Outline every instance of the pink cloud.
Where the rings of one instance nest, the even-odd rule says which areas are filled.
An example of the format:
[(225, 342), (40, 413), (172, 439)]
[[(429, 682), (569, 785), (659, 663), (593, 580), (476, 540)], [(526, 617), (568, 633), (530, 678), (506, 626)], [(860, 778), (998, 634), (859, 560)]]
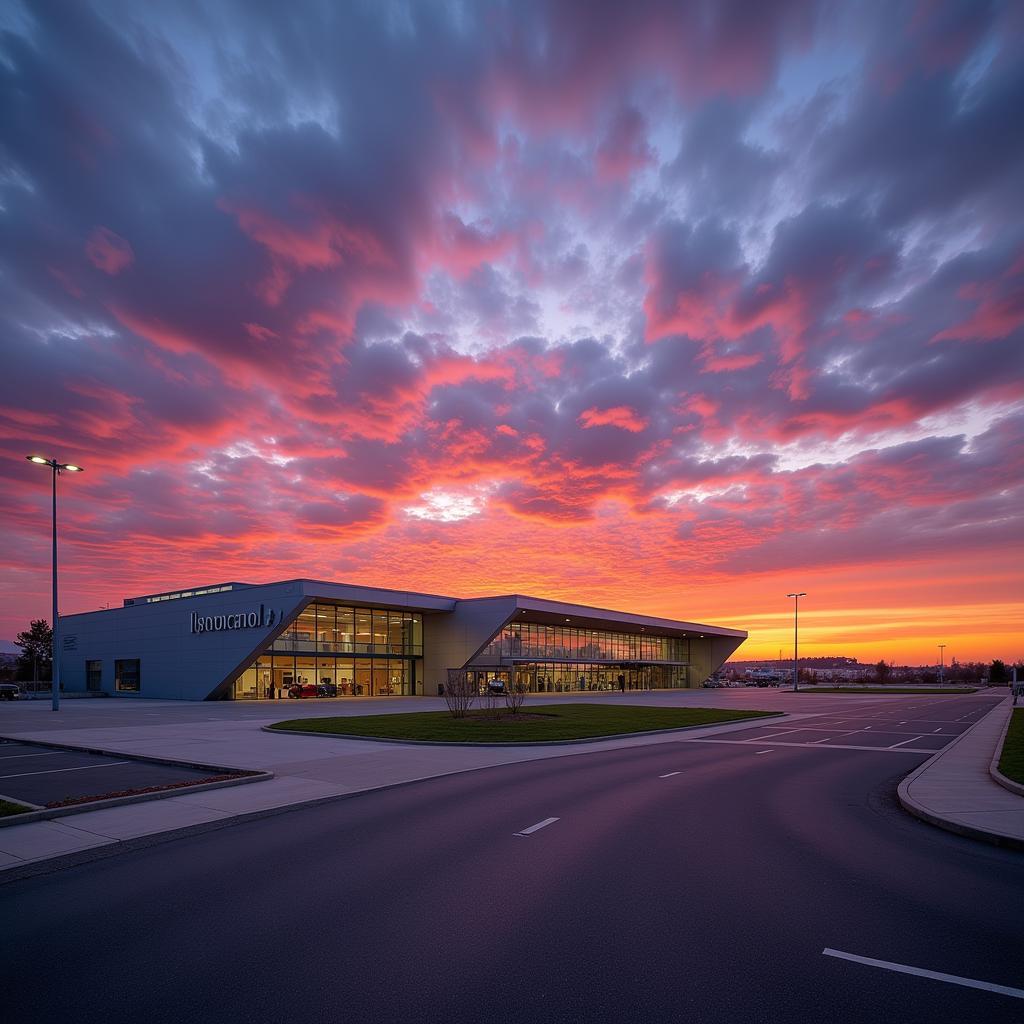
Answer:
[(613, 426), (631, 432), (641, 432), (647, 428), (648, 421), (640, 416), (635, 410), (627, 406), (616, 406), (602, 409), (594, 407), (589, 408), (580, 413), (579, 420), (585, 430), (601, 426)]
[(86, 242), (85, 251), (88, 258), (94, 266), (112, 276), (116, 276), (128, 267), (134, 262), (134, 252), (128, 241), (106, 227), (98, 226), (93, 231)]

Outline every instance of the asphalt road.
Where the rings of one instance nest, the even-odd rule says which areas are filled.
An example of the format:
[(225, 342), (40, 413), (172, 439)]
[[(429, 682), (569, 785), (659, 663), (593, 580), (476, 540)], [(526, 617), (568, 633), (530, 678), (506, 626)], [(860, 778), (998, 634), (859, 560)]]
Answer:
[(3, 796), (41, 806), (57, 804), (66, 799), (87, 797), (100, 798), (106, 795), (182, 782), (198, 782), (213, 775), (209, 771), (76, 751), (57, 750), (36, 744), (0, 740), (0, 792)]
[[(1024, 1000), (823, 955), (826, 949), (1024, 990), (1024, 856), (951, 835), (910, 818), (895, 805), (895, 785), (928, 754), (858, 745), (788, 744), (783, 736), (754, 743), (669, 743), (497, 767), (407, 786), (175, 841), (0, 888), (4, 1017), (21, 1022), (163, 1021), (484, 1022), (496, 1021), (897, 1022), (1024, 1022)], [(946, 696), (938, 710), (919, 697), (900, 704), (906, 712), (955, 718), (987, 705)]]

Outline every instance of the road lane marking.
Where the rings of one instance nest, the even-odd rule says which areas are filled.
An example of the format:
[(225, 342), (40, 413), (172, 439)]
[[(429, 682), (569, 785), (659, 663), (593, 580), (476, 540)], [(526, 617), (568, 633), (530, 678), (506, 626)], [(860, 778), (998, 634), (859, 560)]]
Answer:
[(1024, 990), (933, 971), (861, 956), (827, 948), (822, 951), (824, 955), (893, 971), (931, 979), (1010, 996), (1015, 998), (1024, 999)]
[[(912, 753), (927, 753), (933, 755), (937, 752), (933, 749), (904, 747), (892, 751), (889, 747), (831, 743), (826, 746), (813, 743), (798, 743), (776, 740), (776, 747), (786, 747), (825, 750), (857, 750), (878, 753), (893, 753), (897, 754)], [(681, 739), (674, 742), (693, 743), (712, 743), (732, 745), (755, 745), (759, 740), (731, 740), (712, 738), (692, 739)]]
[(770, 749), (766, 750), (759, 751), (755, 752), (759, 755), (762, 754), (766, 754), (774, 751)]
[(661, 779), (663, 779), (679, 775), (682, 773), (678, 771), (677, 771), (658, 776)]
[(550, 817), (541, 821), (518, 832), (513, 835), (524, 837), (536, 832), (560, 820), (558, 817)]
[(132, 763), (128, 761), (116, 761), (95, 765), (89, 765), (62, 769), (46, 770), (46, 771), (0, 775), (0, 779), (14, 778), (71, 771), (86, 770), (96, 768), (101, 768)]
[(899, 743), (893, 744), (886, 749), (895, 749), (904, 745), (923, 738), (925, 737), (922, 735), (918, 735), (907, 739)]
[(53, 751), (41, 753), (6, 755), (0, 758), (0, 760), (14, 759), (31, 757), (48, 756), (55, 756), (64, 753), (69, 753), (65, 751)]

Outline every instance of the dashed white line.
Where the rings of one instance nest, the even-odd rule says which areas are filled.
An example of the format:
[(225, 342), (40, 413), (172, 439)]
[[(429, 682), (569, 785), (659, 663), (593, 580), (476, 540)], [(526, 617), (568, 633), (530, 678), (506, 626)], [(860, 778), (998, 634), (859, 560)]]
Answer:
[(62, 769), (46, 770), (46, 771), (0, 775), (0, 778), (13, 778), (72, 771), (85, 770), (96, 768), (100, 768), (131, 763), (128, 761), (114, 761), (96, 765), (89, 765)]
[(827, 948), (823, 950), (823, 955), (906, 974), (932, 979), (962, 986), (1001, 994), (1024, 1000), (1024, 989), (1020, 989), (929, 970), (861, 956)]
[(660, 780), (661, 779), (669, 778), (675, 776), (682, 774), (678, 771), (665, 774), (659, 776)]
[(550, 817), (513, 834), (522, 837), (528, 836), (560, 820), (558, 817)]
[(770, 749), (767, 750), (764, 750), (758, 751), (755, 753), (759, 755), (763, 754), (766, 754), (774, 751)]

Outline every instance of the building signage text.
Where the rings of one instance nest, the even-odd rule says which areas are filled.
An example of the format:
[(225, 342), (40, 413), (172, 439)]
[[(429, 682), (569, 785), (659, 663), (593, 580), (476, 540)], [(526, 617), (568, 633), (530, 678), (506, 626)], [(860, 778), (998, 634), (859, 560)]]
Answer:
[(261, 604), (258, 611), (225, 614), (203, 615), (194, 612), (190, 613), (190, 634), (272, 626), (282, 618), (281, 612), (266, 608)]

